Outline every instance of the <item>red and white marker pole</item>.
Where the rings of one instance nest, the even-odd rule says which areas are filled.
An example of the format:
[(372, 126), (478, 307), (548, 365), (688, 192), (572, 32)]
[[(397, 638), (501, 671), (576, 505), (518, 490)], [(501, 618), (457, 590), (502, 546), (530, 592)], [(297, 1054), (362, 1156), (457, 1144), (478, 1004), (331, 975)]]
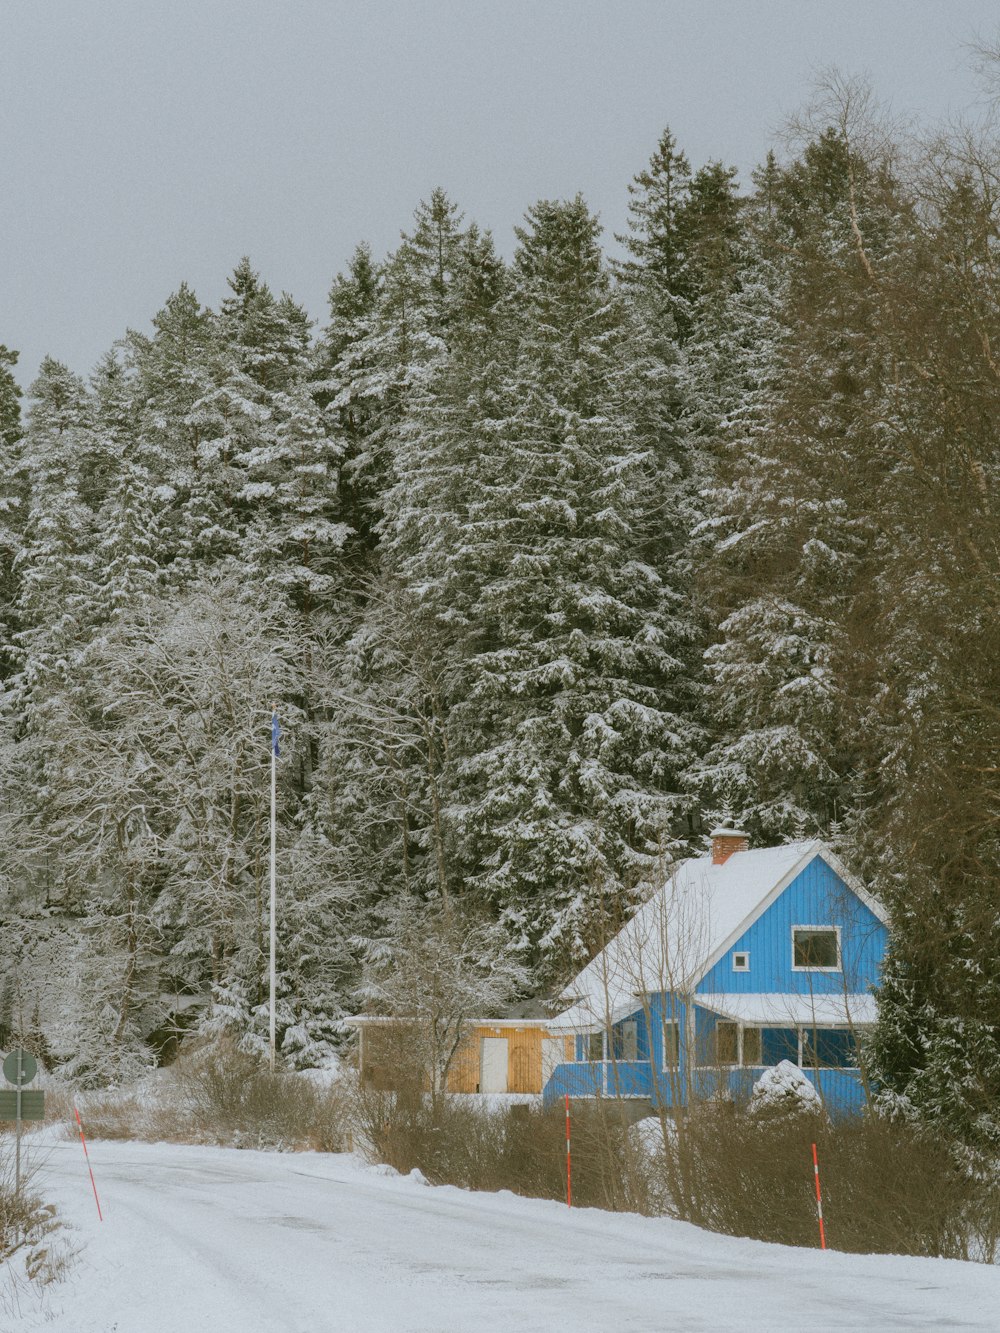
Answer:
[(816, 1144), (812, 1143), (812, 1149), (818, 1221), (821, 1247), (822, 1251), (827, 1248), (826, 1244), (821, 1193), (820, 1179)]
[(89, 1154), (87, 1148), (84, 1132), (78, 1110), (74, 1104), (74, 1110), (75, 1116), (78, 1126), (89, 1173), (98, 1213), (99, 1220), (103, 1223), (103, 1217), (100, 1204), (93, 1173), (89, 1160)]
[(570, 1118), (570, 1105), (568, 1092), (565, 1096), (566, 1149), (567, 1191), (567, 1206), (571, 1207), (572, 1200), (571, 1177), (571, 1141)]

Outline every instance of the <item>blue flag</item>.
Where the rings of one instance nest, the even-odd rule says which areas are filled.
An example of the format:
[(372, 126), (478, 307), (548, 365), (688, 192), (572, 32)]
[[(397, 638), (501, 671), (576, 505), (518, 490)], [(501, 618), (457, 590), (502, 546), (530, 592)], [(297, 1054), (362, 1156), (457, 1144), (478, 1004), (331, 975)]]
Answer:
[(280, 756), (279, 740), (280, 738), (280, 729), (277, 712), (272, 712), (271, 727), (271, 739), (273, 756)]

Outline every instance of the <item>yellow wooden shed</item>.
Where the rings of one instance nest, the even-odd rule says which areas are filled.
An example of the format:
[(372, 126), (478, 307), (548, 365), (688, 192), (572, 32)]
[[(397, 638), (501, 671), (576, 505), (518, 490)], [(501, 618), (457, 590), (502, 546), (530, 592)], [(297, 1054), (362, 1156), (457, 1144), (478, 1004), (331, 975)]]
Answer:
[[(472, 1019), (449, 1067), (447, 1087), (451, 1093), (509, 1093), (540, 1094), (549, 1075), (556, 1065), (573, 1059), (573, 1036), (549, 1034), (545, 1020), (533, 1019)], [(359, 1030), (359, 1073), (363, 1083), (391, 1089), (394, 1085), (393, 1070), (406, 1044), (406, 1031), (412, 1020), (361, 1015), (347, 1020)]]

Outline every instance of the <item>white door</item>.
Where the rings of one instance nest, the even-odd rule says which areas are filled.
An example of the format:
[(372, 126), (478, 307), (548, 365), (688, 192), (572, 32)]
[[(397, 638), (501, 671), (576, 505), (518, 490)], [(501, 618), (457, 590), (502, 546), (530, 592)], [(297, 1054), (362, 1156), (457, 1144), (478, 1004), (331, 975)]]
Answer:
[(562, 1038), (542, 1038), (542, 1088), (544, 1088), (551, 1077), (557, 1065), (566, 1062), (564, 1042)]
[(508, 1040), (504, 1038), (481, 1038), (481, 1049), (480, 1093), (507, 1092), (508, 1048)]

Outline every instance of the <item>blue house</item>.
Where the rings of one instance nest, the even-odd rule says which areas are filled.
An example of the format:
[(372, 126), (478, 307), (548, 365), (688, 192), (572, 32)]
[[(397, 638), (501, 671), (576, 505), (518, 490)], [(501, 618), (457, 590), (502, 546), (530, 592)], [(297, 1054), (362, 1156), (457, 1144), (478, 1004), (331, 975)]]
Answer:
[(857, 1056), (858, 1037), (876, 1018), (873, 993), (888, 940), (884, 910), (822, 841), (795, 842), (771, 849), (749, 850), (747, 835), (733, 828), (715, 829), (710, 854), (679, 862), (666, 882), (560, 996), (569, 1007), (548, 1024), (552, 1037), (573, 1036), (576, 1059), (551, 1067), (543, 1092), (545, 1098), (611, 1096), (648, 1099), (656, 1106), (682, 1107), (694, 1099), (720, 1095), (744, 1100), (763, 1069), (786, 1059), (800, 1066), (835, 1113), (860, 1109), (866, 1096)]

